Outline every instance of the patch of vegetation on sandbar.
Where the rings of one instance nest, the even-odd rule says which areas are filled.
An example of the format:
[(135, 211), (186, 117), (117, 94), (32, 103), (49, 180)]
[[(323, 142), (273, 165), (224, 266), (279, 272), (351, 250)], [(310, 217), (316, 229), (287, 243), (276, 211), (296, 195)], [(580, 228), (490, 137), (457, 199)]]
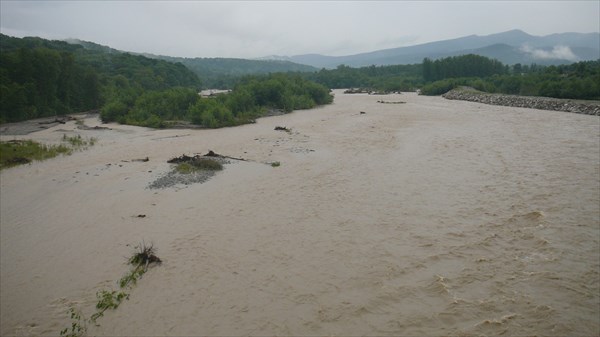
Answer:
[(173, 164), (171, 171), (161, 176), (149, 185), (148, 188), (153, 189), (159, 189), (171, 187), (178, 185), (188, 185), (198, 183), (204, 183), (216, 174), (216, 172), (224, 169), (224, 164), (230, 164), (229, 159), (237, 159), (237, 158), (222, 156), (211, 151), (203, 156), (199, 155), (191, 156), (184, 155), (167, 160), (168, 164)]
[(71, 154), (73, 150), (69, 147), (65, 145), (46, 145), (30, 140), (13, 140), (5, 142), (0, 142), (0, 169), (2, 169), (18, 165), (30, 163), (34, 160), (43, 160), (55, 157), (61, 154)]
[(0, 170), (6, 168), (29, 163), (35, 160), (39, 161), (47, 159), (53, 158), (59, 155), (70, 155), (75, 150), (81, 150), (94, 145), (98, 141), (94, 138), (84, 139), (79, 135), (71, 137), (64, 135), (62, 141), (66, 144), (52, 145), (47, 145), (31, 140), (13, 140), (0, 142)]
[(178, 163), (175, 169), (178, 173), (187, 174), (195, 172), (204, 170), (211, 171), (219, 171), (223, 169), (223, 165), (218, 161), (212, 159), (204, 158), (195, 158), (189, 161)]
[(171, 125), (190, 124), (205, 128), (216, 128), (233, 126), (250, 123), (254, 123), (257, 118), (267, 116), (273, 111), (285, 113), (332, 103), (333, 97), (325, 86), (307, 80), (298, 75), (286, 74), (272, 74), (261, 76), (250, 76), (240, 79), (231, 92), (219, 94), (209, 97), (201, 97), (194, 89), (177, 87), (164, 90), (149, 90), (136, 95), (122, 96), (116, 96), (105, 104), (101, 111), (100, 116), (103, 122), (111, 122), (155, 128), (165, 128)]

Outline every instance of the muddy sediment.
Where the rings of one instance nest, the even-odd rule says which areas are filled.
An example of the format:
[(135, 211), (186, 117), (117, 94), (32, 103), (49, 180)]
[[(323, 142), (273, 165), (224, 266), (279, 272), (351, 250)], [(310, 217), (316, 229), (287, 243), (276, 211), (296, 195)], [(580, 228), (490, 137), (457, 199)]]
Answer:
[[(131, 244), (153, 242), (164, 263), (141, 279), (118, 310), (109, 310), (87, 333), (94, 336), (153, 335), (365, 335), (370, 336), (511, 335), (596, 336), (600, 334), (600, 177), (600, 120), (597, 116), (536, 109), (482, 104), (412, 94), (389, 95), (384, 99), (407, 104), (380, 104), (381, 96), (347, 95), (338, 90), (332, 105), (257, 120), (256, 124), (213, 130), (159, 130), (112, 124), (105, 130), (79, 130), (74, 120), (26, 136), (41, 142), (59, 141), (67, 131), (98, 138), (94, 146), (75, 154), (0, 171), (0, 335), (56, 335), (72, 323), (66, 312), (73, 306), (87, 316), (96, 311), (97, 292), (114, 286), (127, 270), (124, 257), (131, 254)], [(239, 159), (204, 183), (175, 188), (147, 189), (149, 184), (173, 169), (167, 160), (182, 154), (205, 154), (210, 150)], [(87, 117), (86, 126), (103, 125), (98, 121)], [(273, 131), (276, 126), (285, 126), (293, 132)], [(2, 140), (21, 139), (25, 136), (0, 136)], [(280, 167), (263, 164), (279, 161)]]

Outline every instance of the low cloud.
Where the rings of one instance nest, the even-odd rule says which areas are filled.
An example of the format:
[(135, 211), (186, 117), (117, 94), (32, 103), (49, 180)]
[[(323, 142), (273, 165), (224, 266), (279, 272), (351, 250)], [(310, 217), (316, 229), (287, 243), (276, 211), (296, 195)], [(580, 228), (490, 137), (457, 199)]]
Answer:
[(569, 46), (559, 46), (561, 45), (554, 46), (552, 50), (536, 49), (531, 47), (527, 45), (523, 45), (520, 49), (521, 51), (531, 55), (534, 59), (556, 59), (572, 61), (577, 61), (578, 58), (572, 51)]

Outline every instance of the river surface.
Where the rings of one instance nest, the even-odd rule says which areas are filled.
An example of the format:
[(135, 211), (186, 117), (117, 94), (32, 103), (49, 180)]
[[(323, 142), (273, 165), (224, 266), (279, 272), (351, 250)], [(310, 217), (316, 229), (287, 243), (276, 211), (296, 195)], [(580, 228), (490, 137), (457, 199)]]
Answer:
[[(16, 138), (32, 138), (47, 142), (58, 141), (64, 133), (98, 138), (97, 145), (72, 155), (1, 172), (1, 334), (56, 334), (71, 323), (65, 311), (74, 306), (87, 317), (95, 312), (96, 291), (117, 288), (116, 281), (129, 270), (124, 261), (137, 242), (153, 242), (164, 264), (151, 268), (131, 291), (129, 300), (88, 327), (89, 335), (374, 335), (415, 336), (462, 335), (600, 335), (600, 117), (560, 112), (496, 106), (408, 94), (379, 96), (344, 94), (337, 90), (334, 105), (258, 120), (258, 124), (215, 130), (153, 130), (112, 124), (112, 130), (78, 130), (74, 122)], [(209, 150), (249, 161), (233, 161), (206, 183), (155, 190), (147, 186), (169, 170), (168, 159), (183, 154), (205, 153)], [(286, 126), (291, 132), (273, 130), (275, 126)], [(99, 125), (97, 120), (88, 117), (86, 124)], [(383, 105), (380, 101), (407, 103)], [(148, 157), (147, 162), (133, 160)]]

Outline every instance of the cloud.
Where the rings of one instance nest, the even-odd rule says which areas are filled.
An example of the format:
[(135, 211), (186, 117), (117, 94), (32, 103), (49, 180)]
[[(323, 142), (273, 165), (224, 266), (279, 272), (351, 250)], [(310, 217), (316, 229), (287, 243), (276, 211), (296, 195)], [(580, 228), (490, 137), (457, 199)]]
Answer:
[(531, 47), (527, 45), (523, 45), (520, 49), (521, 51), (531, 55), (535, 59), (555, 59), (573, 61), (577, 61), (578, 58), (572, 51), (568, 46), (562, 46), (558, 45), (553, 47), (551, 51), (540, 49), (531, 48)]

